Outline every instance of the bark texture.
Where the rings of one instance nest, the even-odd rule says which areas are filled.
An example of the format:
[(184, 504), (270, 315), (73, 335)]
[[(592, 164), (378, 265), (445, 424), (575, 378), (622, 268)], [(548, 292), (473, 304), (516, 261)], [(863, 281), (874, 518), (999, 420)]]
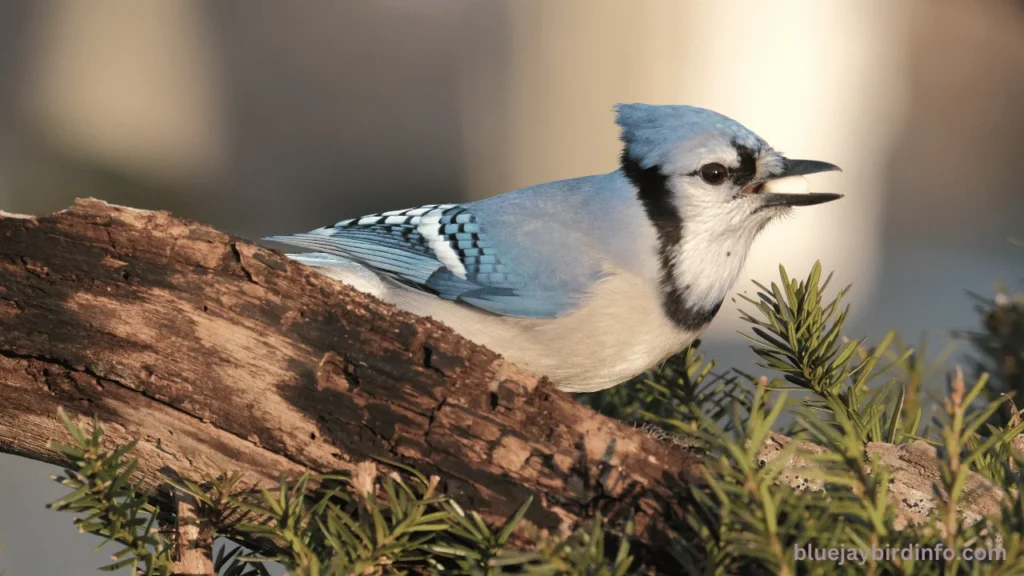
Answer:
[(62, 458), (47, 445), (65, 434), (55, 414), (58, 405), (80, 419), (98, 415), (112, 444), (139, 438), (140, 471), (154, 489), (165, 467), (192, 479), (243, 469), (250, 479), (272, 481), (308, 468), (318, 471), (350, 470), (371, 457), (395, 460), (442, 478), (445, 491), (493, 521), (508, 515), (530, 494), (537, 497), (526, 519), (543, 529), (558, 531), (599, 510), (615, 519), (639, 509), (641, 534), (648, 534), (648, 523), (668, 515), (677, 489), (698, 466), (696, 456), (594, 412), (484, 348), (465, 340), (437, 321), (413, 316), (321, 276), (273, 251), (169, 214), (118, 207), (95, 200), (79, 200), (72, 208), (46, 217), (0, 217), (0, 450), (58, 464)]
[(200, 518), (196, 515), (199, 504), (194, 496), (178, 493), (175, 497), (176, 512), (175, 517), (176, 561), (172, 568), (172, 576), (216, 576), (215, 568), (212, 559), (212, 538), (204, 537)]
[[(435, 321), (410, 315), (322, 276), (276, 252), (169, 214), (116, 207), (90, 198), (54, 215), (35, 217), (0, 215), (0, 451), (58, 464), (64, 463), (48, 443), (66, 434), (55, 415), (60, 405), (78, 420), (98, 416), (112, 445), (139, 439), (136, 451), (146, 488), (155, 489), (167, 470), (197, 480), (240, 469), (252, 480), (269, 482), (304, 471), (352, 471), (374, 457), (398, 461), (439, 477), (444, 491), (493, 522), (505, 518), (530, 494), (537, 498), (526, 519), (543, 530), (564, 531), (598, 511), (616, 522), (636, 511), (639, 540), (656, 545), (663, 519), (674, 516), (684, 486), (699, 479), (700, 461), (695, 454), (629, 425), (605, 418)], [(915, 522), (931, 503), (930, 486), (937, 473), (934, 451), (916, 445), (871, 447), (898, 470), (891, 495), (902, 504), (927, 501), (920, 510), (907, 509), (906, 519)], [(977, 476), (966, 512), (983, 516), (998, 509), (999, 490)], [(769, 460), (789, 439), (775, 434), (761, 452)], [(783, 479), (801, 485), (801, 461), (794, 460)]]

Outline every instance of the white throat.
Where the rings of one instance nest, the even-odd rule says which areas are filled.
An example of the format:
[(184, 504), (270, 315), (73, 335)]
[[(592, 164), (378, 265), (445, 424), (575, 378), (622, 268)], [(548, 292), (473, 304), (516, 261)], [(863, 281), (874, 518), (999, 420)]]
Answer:
[(694, 308), (707, 309), (719, 305), (730, 293), (738, 280), (755, 237), (765, 224), (763, 219), (753, 218), (727, 203), (702, 201), (696, 198), (684, 203), (682, 217), (683, 224), (681, 243), (675, 255), (676, 263), (674, 271), (676, 285), (685, 293), (688, 305)]

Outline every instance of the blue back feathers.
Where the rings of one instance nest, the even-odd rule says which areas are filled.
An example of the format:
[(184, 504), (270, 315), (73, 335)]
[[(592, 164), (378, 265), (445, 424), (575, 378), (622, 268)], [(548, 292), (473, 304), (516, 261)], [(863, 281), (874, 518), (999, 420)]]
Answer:
[(736, 143), (754, 149), (759, 148), (763, 143), (760, 137), (737, 122), (723, 115), (707, 109), (681, 105), (618, 104), (616, 108), (617, 116), (616, 121), (621, 129), (621, 139), (626, 143), (626, 152), (645, 169), (668, 163), (670, 155), (680, 144), (704, 132), (716, 130), (730, 134)]
[(391, 281), (450, 300), (461, 302), (498, 315), (535, 318), (548, 318), (562, 315), (573, 308), (575, 301), (565, 290), (538, 289), (503, 260), (501, 250), (491, 244), (468, 205), (444, 204), (387, 212), (339, 222), (335, 225), (293, 235), (269, 237), (265, 239), (310, 249), (359, 263)]

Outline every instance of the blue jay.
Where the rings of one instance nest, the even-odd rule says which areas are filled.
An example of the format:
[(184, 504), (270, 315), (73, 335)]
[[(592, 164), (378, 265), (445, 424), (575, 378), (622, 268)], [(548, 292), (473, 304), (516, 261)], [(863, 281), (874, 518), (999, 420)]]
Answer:
[(287, 256), (415, 314), (436, 318), (471, 340), (484, 345), (539, 376), (545, 375), (560, 389), (575, 392), (597, 391), (624, 382), (685, 349), (710, 323), (737, 280), (755, 236), (771, 221), (797, 207), (819, 204), (842, 197), (832, 193), (808, 193), (805, 175), (840, 169), (826, 162), (788, 159), (736, 121), (704, 108), (671, 105), (621, 104), (615, 107), (624, 147), (619, 168), (610, 173), (545, 183), (464, 204), (435, 204), (350, 219), (305, 233), (265, 238), (312, 251)]

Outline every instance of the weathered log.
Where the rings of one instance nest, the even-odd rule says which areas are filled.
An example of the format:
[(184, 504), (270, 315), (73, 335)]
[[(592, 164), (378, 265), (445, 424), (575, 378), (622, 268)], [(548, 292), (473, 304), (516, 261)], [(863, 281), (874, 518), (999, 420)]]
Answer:
[(61, 455), (49, 448), (49, 441), (65, 437), (55, 413), (60, 405), (79, 420), (98, 415), (112, 444), (139, 438), (140, 471), (152, 488), (165, 477), (157, 472), (164, 467), (196, 480), (242, 469), (251, 479), (269, 481), (307, 469), (322, 471), (348, 470), (371, 457), (395, 460), (443, 478), (442, 489), (492, 521), (507, 516), (531, 494), (537, 498), (526, 519), (542, 529), (561, 531), (599, 510), (618, 520), (637, 510), (640, 533), (646, 539), (648, 520), (664, 518), (675, 499), (673, 492), (697, 469), (697, 457), (622, 423), (601, 416), (486, 349), (461, 338), (439, 322), (410, 315), (290, 261), (281, 254), (170, 214), (117, 207), (95, 200), (80, 200), (70, 209), (43, 217), (0, 217), (0, 450), (61, 465)]

